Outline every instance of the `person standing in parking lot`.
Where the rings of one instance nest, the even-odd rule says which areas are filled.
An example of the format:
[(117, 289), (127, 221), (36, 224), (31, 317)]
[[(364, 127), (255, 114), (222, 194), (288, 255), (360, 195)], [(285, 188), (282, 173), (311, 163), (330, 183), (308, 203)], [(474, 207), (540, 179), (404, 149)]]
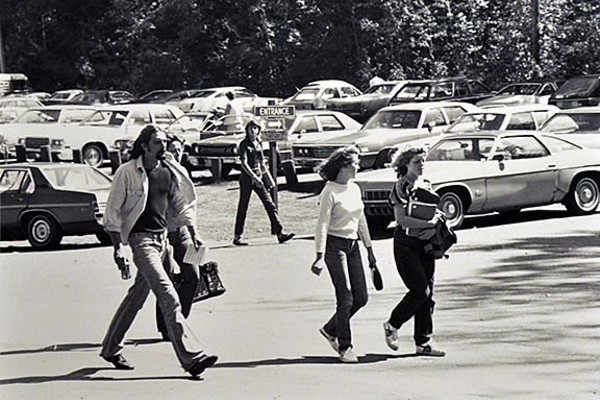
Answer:
[(260, 136), (261, 128), (257, 122), (250, 120), (245, 127), (246, 137), (240, 142), (239, 149), (239, 153), (241, 165), (241, 173), (239, 181), (240, 185), (240, 194), (235, 223), (233, 244), (237, 246), (245, 246), (249, 244), (242, 239), (250, 197), (253, 191), (257, 193), (269, 217), (271, 225), (271, 233), (276, 235), (280, 244), (288, 241), (294, 237), (295, 233), (285, 233), (278, 214), (278, 210), (274, 203), (269, 191), (275, 184), (273, 178), (269, 172), (265, 162)]
[(132, 159), (117, 170), (112, 183), (104, 217), (105, 230), (110, 234), (114, 249), (114, 260), (125, 279), (129, 278), (128, 263), (123, 246), (129, 244), (138, 271), (133, 284), (114, 315), (103, 341), (100, 356), (118, 369), (131, 369), (135, 368), (121, 355), (124, 345), (124, 337), (151, 290), (156, 297), (164, 315), (167, 332), (177, 357), (184, 369), (195, 378), (218, 360), (218, 356), (205, 354), (199, 339), (185, 320), (175, 288), (163, 265), (167, 252), (167, 209), (171, 210), (176, 226), (186, 228), (196, 248), (201, 244), (196, 232), (195, 208), (196, 198), (194, 187), (188, 176), (180, 171), (173, 163), (172, 156), (166, 152), (166, 134), (153, 125), (147, 125), (135, 141), (131, 153)]
[(335, 151), (319, 169), (319, 173), (327, 182), (320, 196), (320, 211), (315, 232), (316, 258), (311, 267), (312, 272), (319, 275), (324, 267), (328, 269), (335, 291), (337, 305), (335, 314), (319, 331), (326, 338), (333, 349), (338, 352), (340, 361), (347, 363), (357, 363), (358, 359), (352, 347), (350, 320), (353, 315), (367, 303), (368, 298), (366, 282), (358, 240), (362, 240), (367, 250), (369, 263), (372, 267), (377, 263), (373, 252), (359, 187), (352, 181), (359, 167), (359, 151), (355, 146), (349, 146)]
[(422, 178), (424, 168), (426, 152), (424, 148), (411, 148), (402, 152), (393, 160), (392, 165), (396, 170), (399, 178), (392, 189), (389, 199), (390, 204), (393, 208), (396, 221), (393, 246), (395, 262), (401, 278), (408, 290), (400, 302), (393, 310), (388, 321), (383, 324), (386, 343), (393, 350), (398, 350), (398, 329), (407, 321), (414, 317), (414, 338), (417, 355), (442, 357), (446, 353), (434, 347), (432, 338), (433, 330), (433, 315), (435, 303), (433, 298), (435, 263), (435, 259), (433, 254), (426, 252), (425, 247), (429, 240), (434, 236), (436, 223), (440, 217), (441, 211), (437, 211), (431, 220), (419, 219), (408, 215), (407, 208), (410, 199), (414, 194), (417, 188), (431, 190), (430, 184)]
[(232, 129), (228, 129), (228, 131), (241, 131), (243, 128), (243, 123), (242, 116), (244, 112), (243, 108), (239, 100), (236, 99), (233, 92), (229, 91), (224, 95), (227, 97), (228, 101), (225, 107), (224, 114), (226, 116), (231, 116), (225, 120), (227, 124), (232, 125)]
[[(184, 262), (184, 257), (186, 252), (194, 250), (195, 245), (193, 240), (187, 227), (177, 225), (175, 219), (167, 209), (167, 220), (168, 240), (172, 248), (172, 257), (167, 257), (165, 265), (170, 276), (173, 277), (174, 269), (173, 260), (178, 265), (181, 273), (181, 283), (177, 290), (183, 316), (187, 319), (190, 315), (194, 297), (200, 277), (199, 265), (195, 265)], [(167, 150), (173, 157), (173, 166), (179, 170), (182, 175), (186, 175), (188, 171), (180, 164), (184, 151), (184, 143), (182, 139), (177, 136), (169, 133), (167, 137), (168, 142), (167, 146)], [(156, 310), (157, 316), (157, 328), (164, 340), (169, 340), (167, 328), (158, 301)], [(196, 215), (196, 208), (194, 203), (194, 209), (193, 214)]]

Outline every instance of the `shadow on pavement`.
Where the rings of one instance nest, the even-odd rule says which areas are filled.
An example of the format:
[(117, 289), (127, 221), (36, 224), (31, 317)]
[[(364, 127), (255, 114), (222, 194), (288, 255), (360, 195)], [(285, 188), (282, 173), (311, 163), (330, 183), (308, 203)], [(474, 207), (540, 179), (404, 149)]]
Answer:
[(86, 367), (63, 375), (45, 376), (19, 377), (21, 378), (1, 379), (0, 382), (0, 386), (4, 385), (23, 384), (35, 384), (62, 381), (122, 381), (173, 380), (202, 380), (202, 378), (193, 378), (190, 376), (182, 375), (166, 377), (167, 376), (131, 377), (120, 377), (116, 378), (112, 377), (93, 377), (92, 375), (100, 371), (118, 371), (114, 368), (110, 367), (100, 367), (96, 368)]
[[(212, 368), (252, 368), (264, 366), (283, 365), (297, 365), (320, 364), (334, 364), (338, 365), (341, 363), (337, 357), (321, 356), (303, 356), (299, 358), (280, 358), (260, 360), (239, 362), (228, 362), (218, 363)], [(390, 359), (396, 359), (417, 357), (417, 354), (368, 354), (358, 357), (360, 364), (366, 364), (380, 362)]]
[[(56, 344), (37, 349), (25, 349), (4, 351), (0, 352), (0, 356), (20, 355), (25, 354), (31, 354), (51, 352), (63, 352), (83, 350), (94, 349), (101, 349), (101, 343), (69, 343), (67, 344)], [(126, 340), (125, 344), (134, 346), (155, 344), (165, 342), (160, 338), (146, 338), (142, 339), (134, 339)]]
[(10, 245), (7, 247), (0, 247), (0, 254), (7, 253), (25, 253), (48, 252), (59, 252), (71, 250), (79, 250), (96, 248), (101, 247), (107, 247), (110, 245), (104, 245), (98, 242), (99, 243), (84, 243), (62, 244), (57, 247), (58, 248), (52, 249), (38, 250), (28, 245), (18, 246), (14, 246)]

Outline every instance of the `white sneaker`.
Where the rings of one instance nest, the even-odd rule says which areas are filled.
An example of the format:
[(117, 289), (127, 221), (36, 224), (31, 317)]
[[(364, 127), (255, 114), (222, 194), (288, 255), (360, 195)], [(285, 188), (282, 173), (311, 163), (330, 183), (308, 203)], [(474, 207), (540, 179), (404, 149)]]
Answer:
[(342, 352), (338, 353), (340, 354), (339, 358), (341, 362), (346, 363), (358, 363), (358, 359), (355, 353), (353, 352), (352, 347), (348, 347), (347, 349)]
[(319, 331), (322, 335), (322, 336), (326, 338), (330, 345), (334, 350), (335, 352), (339, 353), (339, 345), (336, 337), (330, 335), (325, 331), (324, 327), (320, 327)]
[(444, 351), (437, 349), (433, 348), (431, 344), (433, 342), (429, 342), (422, 345), (417, 345), (416, 348), (416, 354), (422, 356), (440, 357), (444, 357), (446, 353)]
[(397, 351), (399, 347), (398, 344), (398, 329), (394, 328), (389, 322), (384, 322), (383, 325), (385, 337), (386, 342), (389, 348), (395, 351)]

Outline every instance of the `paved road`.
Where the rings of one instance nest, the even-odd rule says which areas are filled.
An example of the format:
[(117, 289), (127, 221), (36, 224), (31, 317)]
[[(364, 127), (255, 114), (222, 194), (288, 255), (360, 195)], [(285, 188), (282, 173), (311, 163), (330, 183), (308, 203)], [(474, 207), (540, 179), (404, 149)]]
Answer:
[(354, 343), (361, 363), (342, 366), (317, 330), (335, 309), (332, 289), (328, 276), (314, 277), (309, 271), (314, 244), (310, 237), (275, 246), (272, 239), (255, 240), (249, 248), (220, 247), (212, 250), (212, 257), (219, 262), (228, 293), (197, 305), (190, 320), (209, 348), (221, 356), (218, 364), (197, 381), (189, 379), (179, 366), (169, 344), (158, 341), (153, 319), (153, 300), (149, 300), (131, 330), (124, 355), (137, 366), (135, 371), (115, 371), (98, 357), (100, 341), (112, 315), (128, 287), (111, 262), (111, 249), (90, 243), (66, 246), (60, 251), (36, 253), (13, 247), (0, 256), (0, 322), (0, 399), (10, 399), (436, 399), (600, 399), (600, 238), (600, 215), (588, 217), (564, 217), (564, 213), (553, 207), (525, 213), (511, 224), (496, 217), (481, 218), (459, 233), (459, 241), (450, 258), (438, 265), (435, 321), (438, 344), (449, 353), (443, 360), (414, 357), (409, 324), (401, 329), (401, 348), (396, 354), (385, 346), (381, 325), (404, 291), (393, 264), (390, 231), (374, 242), (386, 288), (381, 293), (370, 288), (370, 304), (353, 319)]

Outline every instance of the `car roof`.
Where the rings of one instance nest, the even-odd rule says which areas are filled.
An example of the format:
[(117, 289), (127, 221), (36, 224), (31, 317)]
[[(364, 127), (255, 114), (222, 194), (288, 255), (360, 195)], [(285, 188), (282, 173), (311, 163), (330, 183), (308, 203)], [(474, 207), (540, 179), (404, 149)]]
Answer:
[(563, 109), (558, 111), (557, 114), (562, 114), (583, 113), (600, 113), (600, 107), (578, 107), (580, 108)]
[(223, 86), (225, 87), (221, 87), (203, 88), (198, 90), (199, 92), (206, 91), (211, 91), (224, 92), (234, 90), (246, 90), (246, 88), (242, 86)]
[[(492, 130), (488, 131), (481, 131), (470, 133), (461, 133), (453, 134), (445, 136), (442, 140), (458, 139), (481, 138), (513, 137), (522, 136), (533, 136), (537, 137), (544, 136), (551, 136), (556, 137), (555, 135), (544, 133), (541, 134), (535, 131), (529, 130), (512, 130), (508, 131), (504, 130)], [(563, 138), (560, 139), (564, 140)]]
[(62, 105), (53, 105), (41, 107), (38, 107), (30, 108), (26, 111), (42, 111), (65, 110), (69, 109), (88, 110), (95, 110), (99, 108), (95, 106), (86, 105), (66, 104)]
[(177, 109), (177, 107), (173, 105), (167, 104), (163, 104), (145, 103), (139, 104), (140, 103), (136, 104), (109, 105), (108, 106), (96, 107), (97, 110), (122, 110), (129, 111), (142, 109), (140, 110), (170, 109)]
[(467, 106), (467, 108), (471, 108), (476, 107), (469, 103), (452, 101), (440, 101), (436, 102), (419, 102), (399, 104), (385, 107), (379, 111), (400, 110), (423, 110), (428, 109), (434, 107), (439, 107), (462, 106)]
[(319, 80), (310, 82), (304, 87), (311, 86), (353, 86), (353, 85), (345, 81), (341, 80), (329, 79), (331, 80)]
[(515, 105), (495, 107), (483, 108), (477, 110), (468, 112), (468, 114), (479, 114), (483, 113), (490, 114), (510, 114), (522, 112), (535, 111), (547, 111), (560, 110), (556, 107), (551, 105), (531, 104), (524, 104), (520, 105)]

